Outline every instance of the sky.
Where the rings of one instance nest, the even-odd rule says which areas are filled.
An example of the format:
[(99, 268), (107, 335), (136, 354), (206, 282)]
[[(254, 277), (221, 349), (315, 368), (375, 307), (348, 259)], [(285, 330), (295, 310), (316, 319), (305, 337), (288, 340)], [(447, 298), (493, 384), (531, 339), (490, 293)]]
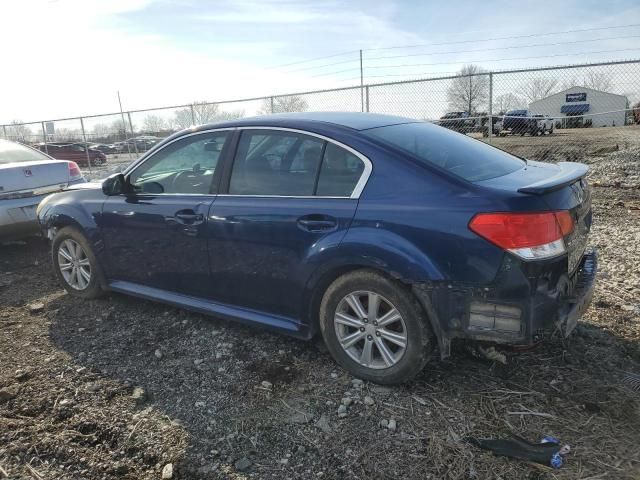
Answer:
[[(194, 101), (219, 101), (360, 84), (359, 49), (363, 49), (365, 84), (448, 74), (470, 63), (493, 69), (640, 58), (640, 4), (637, 0), (617, 1), (568, 0), (503, 2), (392, 0), (385, 1), (281, 0), (23, 0), (3, 2), (0, 23), (1, 64), (0, 87), (0, 123), (35, 121), (119, 111), (117, 94), (119, 90), (124, 110), (185, 104)], [(256, 102), (236, 105), (239, 110), (255, 110)], [(531, 37), (505, 39), (505, 37), (527, 35)], [(339, 95), (330, 102), (341, 103)]]

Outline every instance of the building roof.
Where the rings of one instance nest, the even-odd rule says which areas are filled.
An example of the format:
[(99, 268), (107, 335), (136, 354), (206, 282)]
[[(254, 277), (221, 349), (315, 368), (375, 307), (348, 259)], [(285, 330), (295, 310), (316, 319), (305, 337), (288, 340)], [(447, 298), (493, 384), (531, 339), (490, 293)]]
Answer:
[(541, 99), (531, 102), (530, 105), (533, 105), (537, 103), (553, 97), (555, 96), (564, 95), (568, 93), (573, 90), (577, 89), (582, 91), (593, 92), (604, 95), (617, 96), (615, 97), (628, 98), (624, 95), (614, 94), (614, 93), (598, 90), (580, 85), (576, 85), (558, 92)]

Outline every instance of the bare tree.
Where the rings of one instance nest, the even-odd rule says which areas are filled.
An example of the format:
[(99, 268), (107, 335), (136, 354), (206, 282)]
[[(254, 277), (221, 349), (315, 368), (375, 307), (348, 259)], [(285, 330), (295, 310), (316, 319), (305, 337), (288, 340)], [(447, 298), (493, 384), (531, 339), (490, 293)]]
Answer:
[(458, 72), (458, 76), (452, 80), (447, 93), (447, 101), (451, 110), (459, 111), (465, 111), (472, 115), (481, 110), (486, 109), (489, 93), (489, 80), (485, 70), (476, 65), (466, 65)]
[(79, 129), (61, 128), (56, 128), (55, 134), (53, 136), (55, 141), (60, 142), (74, 142), (82, 140), (82, 134)]
[(308, 103), (303, 97), (296, 95), (291, 95), (287, 96), (282, 96), (265, 98), (259, 111), (260, 114), (282, 113), (289, 112), (302, 112), (308, 110)]
[(178, 110), (174, 113), (174, 126), (181, 129), (194, 125), (204, 124), (214, 121), (217, 117), (219, 113), (219, 104), (212, 104), (202, 101), (196, 101), (189, 107)]
[(229, 112), (220, 110), (219, 104), (211, 104), (203, 101), (201, 102), (194, 102), (191, 106), (175, 111), (173, 123), (174, 128), (180, 129), (187, 128), (193, 125), (203, 124), (240, 118), (245, 115), (243, 111), (233, 111)]
[(112, 123), (111, 127), (111, 131), (115, 133), (116, 139), (117, 137), (120, 141), (124, 140), (127, 135), (128, 130), (125, 123), (122, 119), (117, 119)]
[(21, 142), (28, 142), (33, 133), (28, 127), (19, 120), (13, 120), (10, 126), (7, 126), (6, 131), (7, 131), (7, 135), (10, 139)]
[(636, 124), (640, 124), (640, 101), (639, 101), (634, 104), (633, 109), (633, 122)]
[(583, 86), (596, 90), (607, 92), (610, 92), (612, 88), (612, 79), (611, 75), (605, 72), (598, 72), (590, 70), (584, 75)]
[(95, 137), (99, 138), (103, 138), (108, 137), (111, 131), (111, 128), (106, 124), (102, 123), (98, 123), (93, 126), (92, 131), (92, 135)]
[(223, 111), (219, 112), (219, 113), (215, 120), (218, 121), (229, 121), (234, 120), (245, 117), (245, 112), (242, 110), (236, 110), (234, 111)]
[(168, 128), (168, 122), (163, 118), (157, 115), (151, 114), (145, 116), (143, 120), (143, 130), (147, 132), (159, 132)]
[(558, 82), (556, 79), (537, 77), (532, 79), (520, 89), (520, 94), (524, 96), (529, 103), (545, 98), (553, 93), (557, 90)]
[(504, 115), (507, 111), (515, 109), (522, 109), (526, 108), (526, 100), (518, 95), (511, 93), (507, 93), (502, 95), (497, 96), (494, 100), (493, 107), (493, 111), (495, 114)]

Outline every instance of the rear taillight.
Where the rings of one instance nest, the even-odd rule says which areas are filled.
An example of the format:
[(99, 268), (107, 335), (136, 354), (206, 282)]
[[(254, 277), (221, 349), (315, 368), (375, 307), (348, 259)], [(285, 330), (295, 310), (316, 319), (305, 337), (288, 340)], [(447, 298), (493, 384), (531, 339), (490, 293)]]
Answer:
[(78, 165), (74, 162), (68, 162), (69, 171), (69, 175), (71, 179), (77, 178), (82, 176), (82, 174)]
[(553, 257), (565, 253), (564, 237), (573, 231), (574, 225), (573, 219), (568, 211), (557, 211), (555, 212), (525, 213), (484, 213), (478, 214), (471, 220), (469, 227), (472, 231), (494, 244), (526, 260), (543, 259)]

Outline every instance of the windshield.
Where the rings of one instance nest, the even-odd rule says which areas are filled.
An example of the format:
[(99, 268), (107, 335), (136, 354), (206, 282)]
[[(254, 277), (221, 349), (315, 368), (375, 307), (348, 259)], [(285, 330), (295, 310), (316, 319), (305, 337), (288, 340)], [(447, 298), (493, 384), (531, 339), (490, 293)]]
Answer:
[(0, 164), (4, 164), (18, 162), (40, 161), (47, 160), (51, 160), (49, 157), (35, 150), (20, 144), (0, 139)]
[(524, 167), (524, 161), (506, 152), (469, 137), (435, 125), (421, 122), (386, 126), (374, 128), (362, 131), (363, 134), (388, 144), (409, 154), (421, 162), (438, 167), (466, 180), (472, 182), (480, 181), (505, 175)]

